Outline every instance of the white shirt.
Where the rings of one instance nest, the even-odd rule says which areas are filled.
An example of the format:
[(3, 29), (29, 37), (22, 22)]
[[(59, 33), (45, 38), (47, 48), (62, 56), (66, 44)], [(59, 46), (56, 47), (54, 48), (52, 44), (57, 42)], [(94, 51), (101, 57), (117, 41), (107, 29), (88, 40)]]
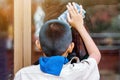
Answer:
[(61, 72), (60, 76), (56, 76), (49, 74), (47, 74), (43, 72), (40, 70), (40, 66), (38, 65), (34, 65), (27, 67), (23, 68), (16, 73), (14, 80), (99, 80), (100, 78), (99, 72), (98, 69), (97, 63), (94, 58), (90, 58), (83, 60), (80, 62), (79, 61), (77, 58), (77, 63), (75, 63), (71, 64), (71, 61), (64, 65)]

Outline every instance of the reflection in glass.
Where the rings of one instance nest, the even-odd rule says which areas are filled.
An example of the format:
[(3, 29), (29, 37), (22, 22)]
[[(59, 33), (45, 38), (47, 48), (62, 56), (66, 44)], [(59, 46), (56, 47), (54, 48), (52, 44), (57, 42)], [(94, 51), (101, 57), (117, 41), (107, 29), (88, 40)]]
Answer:
[(103, 4), (92, 6), (87, 8), (86, 11), (88, 12), (87, 14), (89, 15), (90, 19), (92, 25), (90, 26), (88, 26), (90, 32), (92, 32), (92, 34), (90, 34), (94, 37), (96, 37), (95, 42), (96, 40), (96, 42), (100, 47), (101, 49), (104, 46), (112, 48), (120, 48), (120, 24), (119, 26), (120, 18), (120, 3), (116, 3), (118, 4), (104, 5)]
[[(99, 65), (100, 72), (101, 76), (101, 80), (119, 80), (120, 78), (120, 40), (120, 1), (118, 0), (92, 0), (94, 1), (88, 0), (32, 0), (32, 53), (32, 63), (36, 62), (38, 58), (43, 54), (37, 50), (34, 44), (35, 44), (35, 40), (38, 39), (36, 35), (35, 37), (36, 32), (40, 29), (40, 27), (45, 21), (52, 19), (56, 19), (60, 14), (66, 10), (66, 4), (70, 1), (74, 1), (80, 4), (82, 4), (86, 11), (86, 16), (84, 20), (85, 24), (85, 26), (90, 33), (95, 42), (98, 46), (100, 50), (102, 55), (102, 59)], [(38, 27), (37, 27), (37, 21), (39, 25), (40, 26)]]
[(90, 17), (90, 19), (93, 25), (92, 26), (90, 29), (92, 32), (98, 32), (96, 33), (101, 32), (119, 32), (120, 30), (119, 20), (120, 21), (119, 17), (120, 15), (119, 16), (120, 12), (120, 4), (118, 3), (119, 4), (107, 5), (97, 5), (87, 8), (87, 11)]
[(13, 0), (0, 0), (0, 80), (12, 80), (13, 76)]

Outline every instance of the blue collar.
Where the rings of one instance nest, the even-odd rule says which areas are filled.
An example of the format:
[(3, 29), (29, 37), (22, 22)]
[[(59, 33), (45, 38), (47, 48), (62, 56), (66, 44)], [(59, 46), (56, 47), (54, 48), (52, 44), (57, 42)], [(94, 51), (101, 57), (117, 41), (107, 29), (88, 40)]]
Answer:
[(51, 74), (54, 75), (59, 76), (63, 66), (65, 64), (69, 61), (68, 60), (66, 57), (60, 56), (54, 56), (50, 57), (40, 57), (39, 59), (40, 69), (45, 73)]

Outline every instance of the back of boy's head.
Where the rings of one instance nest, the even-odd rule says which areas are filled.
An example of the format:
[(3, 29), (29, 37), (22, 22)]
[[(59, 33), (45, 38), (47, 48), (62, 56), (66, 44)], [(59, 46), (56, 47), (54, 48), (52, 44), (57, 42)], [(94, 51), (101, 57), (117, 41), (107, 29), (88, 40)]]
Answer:
[(54, 19), (55, 20), (50, 20), (45, 23), (42, 27), (40, 31), (39, 36), (40, 43), (42, 50), (45, 54), (45, 55), (49, 57), (52, 56), (62, 55), (67, 49), (72, 41), (72, 35), (70, 27), (65, 23), (61, 21)]

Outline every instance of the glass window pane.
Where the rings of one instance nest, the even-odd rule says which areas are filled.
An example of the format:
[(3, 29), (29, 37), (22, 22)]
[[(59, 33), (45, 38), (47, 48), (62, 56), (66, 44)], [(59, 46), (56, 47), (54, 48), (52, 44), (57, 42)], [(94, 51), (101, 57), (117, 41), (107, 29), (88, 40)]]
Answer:
[[(35, 46), (35, 40), (38, 39), (39, 33), (38, 33), (42, 25), (45, 21), (58, 18), (58, 16), (66, 10), (66, 5), (69, 1), (73, 1), (83, 5), (83, 7), (86, 11), (84, 22), (86, 28), (94, 40), (100, 50), (102, 57), (101, 61), (99, 65), (99, 68), (101, 76), (101, 80), (119, 80), (120, 78), (120, 1), (118, 0), (79, 0), (32, 0), (32, 63), (38, 64), (39, 63), (35, 63), (42, 54), (42, 52), (38, 50)], [(80, 50), (81, 49), (83, 53), (83, 54), (88, 52), (83, 48), (85, 48), (84, 43), (83, 45), (81, 40)]]
[(13, 27), (14, 29), (13, 24), (14, 20), (13, 19), (13, 7), (14, 3), (13, 5), (13, 0), (0, 0), (0, 79), (3, 80), (12, 80), (13, 78), (13, 51), (14, 53), (13, 48), (13, 37), (14, 39), (13, 32)]

